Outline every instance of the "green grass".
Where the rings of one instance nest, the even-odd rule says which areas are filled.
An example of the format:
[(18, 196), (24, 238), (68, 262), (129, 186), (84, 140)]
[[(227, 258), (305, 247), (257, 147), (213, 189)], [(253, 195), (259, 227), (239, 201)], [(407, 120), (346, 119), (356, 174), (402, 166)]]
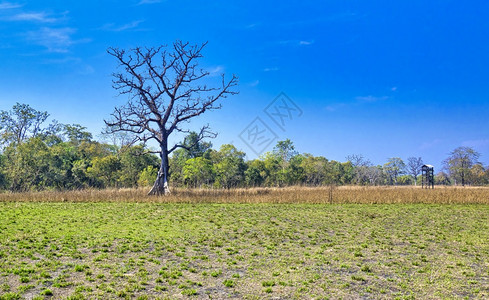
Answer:
[(235, 285), (235, 281), (233, 280), (228, 279), (224, 280), (223, 284), (227, 287), (234, 287)]
[(390, 298), (488, 298), (489, 258), (489, 205), (447, 205), (409, 204), (369, 205), (337, 204), (333, 205), (293, 204), (174, 204), (140, 203), (38, 203), (0, 202), (0, 299), (47, 298), (91, 299), (96, 298), (123, 298), (146, 299), (183, 297), (210, 298)]

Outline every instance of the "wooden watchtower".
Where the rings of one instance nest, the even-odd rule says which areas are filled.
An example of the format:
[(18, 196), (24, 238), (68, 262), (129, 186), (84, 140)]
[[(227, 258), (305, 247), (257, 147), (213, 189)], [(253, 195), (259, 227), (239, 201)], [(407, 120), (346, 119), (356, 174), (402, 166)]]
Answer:
[(425, 164), (425, 165), (422, 166), (422, 188), (428, 188), (434, 189), (434, 166)]

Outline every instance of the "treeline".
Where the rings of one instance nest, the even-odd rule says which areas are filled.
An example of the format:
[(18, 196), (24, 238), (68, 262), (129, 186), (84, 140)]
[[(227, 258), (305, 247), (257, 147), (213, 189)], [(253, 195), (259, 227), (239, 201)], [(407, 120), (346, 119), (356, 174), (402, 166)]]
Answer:
[[(160, 163), (159, 157), (142, 145), (131, 145), (130, 136), (107, 136), (112, 142), (102, 142), (94, 140), (92, 134), (78, 124), (60, 124), (55, 121), (45, 126), (49, 113), (37, 111), (26, 104), (16, 104), (10, 111), (0, 111), (0, 190), (25, 191), (51, 189), (70, 189), (149, 186), (155, 181)], [(244, 152), (229, 144), (223, 145), (217, 150), (212, 148), (212, 143), (198, 141), (197, 133), (191, 133), (183, 140), (187, 147), (174, 151), (169, 161), (171, 186), (228, 188), (241, 187), (304, 185), (313, 186), (334, 184), (339, 185), (355, 184), (362, 185), (398, 185), (419, 184), (422, 161), (420, 157), (410, 157), (405, 162), (400, 158), (391, 158), (383, 165), (376, 166), (360, 155), (349, 155), (346, 162), (331, 161), (324, 157), (298, 153), (290, 140), (279, 141), (274, 148), (257, 159), (246, 161)], [(479, 154), (470, 148), (462, 147), (454, 150), (444, 162), (445, 172), (439, 172), (436, 177), (436, 184), (463, 184), (484, 185), (489, 183), (489, 170), (478, 163)]]
[(159, 164), (158, 159), (155, 155), (149, 154), (143, 146), (117, 146), (113, 144), (99, 142), (94, 140), (92, 134), (83, 127), (76, 124), (60, 124), (54, 121), (47, 126), (43, 126), (50, 114), (38, 111), (25, 104), (17, 104), (9, 111), (0, 111), (0, 139), (2, 147), (0, 153), (0, 189), (15, 191), (25, 191), (51, 189), (79, 189), (91, 187), (99, 188), (110, 187), (132, 187), (140, 185), (148, 185), (154, 177)]

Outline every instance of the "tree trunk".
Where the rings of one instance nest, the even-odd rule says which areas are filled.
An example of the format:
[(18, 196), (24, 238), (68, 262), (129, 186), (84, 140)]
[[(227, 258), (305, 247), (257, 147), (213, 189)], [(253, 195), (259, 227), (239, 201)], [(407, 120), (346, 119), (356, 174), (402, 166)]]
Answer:
[(169, 174), (168, 151), (167, 144), (165, 143), (161, 145), (161, 153), (160, 155), (161, 159), (161, 163), (160, 168), (158, 172), (156, 180), (152, 188), (147, 195), (169, 195), (170, 191), (168, 183)]

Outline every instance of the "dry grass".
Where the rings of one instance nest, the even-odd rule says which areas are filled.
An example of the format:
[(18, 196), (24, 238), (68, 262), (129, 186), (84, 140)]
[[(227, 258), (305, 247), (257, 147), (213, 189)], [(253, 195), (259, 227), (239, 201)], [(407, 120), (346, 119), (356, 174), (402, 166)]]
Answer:
[(437, 187), (433, 190), (424, 190), (419, 187), (387, 187), (330, 186), (326, 187), (301, 187), (232, 189), (228, 190), (220, 189), (174, 189), (170, 196), (155, 197), (146, 195), (148, 189), (115, 189), (97, 190), (93, 189), (73, 191), (52, 191), (21, 193), (0, 193), (0, 201), (5, 202), (13, 201), (26, 202), (147, 202), (170, 203), (312, 203), (336, 203), (383, 204), (404, 203), (408, 204), (417, 203), (452, 204), (489, 204), (489, 188), (483, 187)]

